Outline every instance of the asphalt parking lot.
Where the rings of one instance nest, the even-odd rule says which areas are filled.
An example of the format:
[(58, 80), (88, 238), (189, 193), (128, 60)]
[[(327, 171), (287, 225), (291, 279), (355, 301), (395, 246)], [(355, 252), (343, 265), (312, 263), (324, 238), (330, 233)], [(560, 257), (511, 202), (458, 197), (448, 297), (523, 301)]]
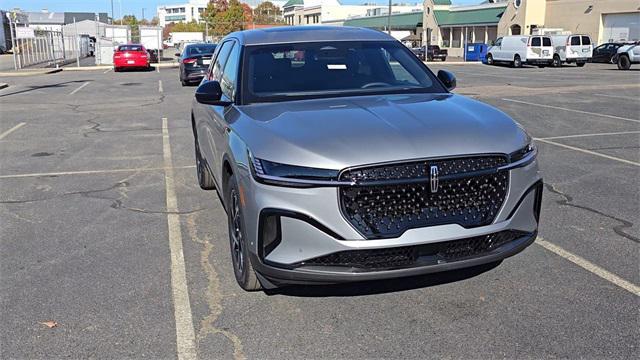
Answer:
[[(640, 67), (618, 72), (613, 65), (587, 64), (585, 68), (539, 69), (432, 63), (432, 70), (447, 69), (458, 75), (458, 92), (495, 106), (517, 119), (537, 140), (542, 173), (546, 183), (539, 239), (523, 252), (494, 266), (406, 279), (320, 287), (292, 287), (273, 292), (244, 293), (235, 283), (229, 252), (226, 217), (215, 193), (200, 190), (195, 176), (193, 142), (188, 114), (195, 87), (181, 87), (176, 69), (145, 72), (65, 71), (44, 76), (0, 78), (11, 85), (0, 91), (0, 327), (1, 358), (261, 358), (265, 359), (402, 358), (636, 358), (639, 341), (640, 251)], [(53, 329), (42, 323), (56, 321)]]

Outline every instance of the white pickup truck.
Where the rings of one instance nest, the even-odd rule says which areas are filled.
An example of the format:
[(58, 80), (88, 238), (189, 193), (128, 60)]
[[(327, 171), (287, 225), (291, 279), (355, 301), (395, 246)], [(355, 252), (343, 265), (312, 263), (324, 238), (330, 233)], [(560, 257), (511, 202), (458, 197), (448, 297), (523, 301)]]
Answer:
[(618, 65), (618, 69), (623, 70), (629, 70), (632, 64), (640, 64), (640, 42), (636, 42), (635, 44), (626, 45), (619, 47), (615, 56), (614, 54), (612, 61)]

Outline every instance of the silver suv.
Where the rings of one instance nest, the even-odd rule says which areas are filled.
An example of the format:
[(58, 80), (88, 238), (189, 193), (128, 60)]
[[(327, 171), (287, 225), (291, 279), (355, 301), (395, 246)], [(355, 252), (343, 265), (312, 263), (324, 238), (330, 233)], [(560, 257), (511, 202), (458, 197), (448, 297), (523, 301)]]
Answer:
[(442, 70), (436, 76), (403, 45), (379, 31), (345, 27), (287, 27), (231, 33), (220, 42), (204, 80), (197, 88), (191, 114), (199, 185), (204, 189), (216, 189), (228, 215), (230, 250), (235, 276), (242, 289), (253, 290), (294, 283), (317, 284), (402, 277), (496, 262), (521, 251), (536, 239), (543, 186), (536, 161), (537, 151), (527, 133), (505, 113), (479, 102), (449, 92), (457, 85), (453, 74)]

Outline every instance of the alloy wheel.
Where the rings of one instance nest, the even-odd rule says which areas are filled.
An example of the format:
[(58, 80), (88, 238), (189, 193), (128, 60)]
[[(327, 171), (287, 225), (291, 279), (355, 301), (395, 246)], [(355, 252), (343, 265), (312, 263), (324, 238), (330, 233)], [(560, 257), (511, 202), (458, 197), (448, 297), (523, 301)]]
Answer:
[(231, 206), (230, 210), (231, 230), (231, 239), (232, 259), (234, 267), (238, 275), (242, 276), (244, 271), (244, 262), (243, 243), (242, 218), (241, 220), (240, 204), (238, 194), (235, 188), (231, 190)]

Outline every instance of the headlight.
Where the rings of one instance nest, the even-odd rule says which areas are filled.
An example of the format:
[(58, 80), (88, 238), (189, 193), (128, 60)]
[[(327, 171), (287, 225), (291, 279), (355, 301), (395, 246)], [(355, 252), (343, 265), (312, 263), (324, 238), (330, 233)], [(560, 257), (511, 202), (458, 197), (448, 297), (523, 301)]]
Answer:
[(337, 186), (351, 183), (338, 181), (339, 170), (324, 169), (282, 164), (256, 158), (249, 154), (252, 166), (252, 173), (255, 179), (260, 182), (272, 185), (300, 187)]
[(516, 151), (509, 154), (509, 162), (513, 164), (520, 161), (527, 162), (526, 160), (534, 160), (537, 154), (537, 149), (530, 138), (528, 144), (524, 147)]

